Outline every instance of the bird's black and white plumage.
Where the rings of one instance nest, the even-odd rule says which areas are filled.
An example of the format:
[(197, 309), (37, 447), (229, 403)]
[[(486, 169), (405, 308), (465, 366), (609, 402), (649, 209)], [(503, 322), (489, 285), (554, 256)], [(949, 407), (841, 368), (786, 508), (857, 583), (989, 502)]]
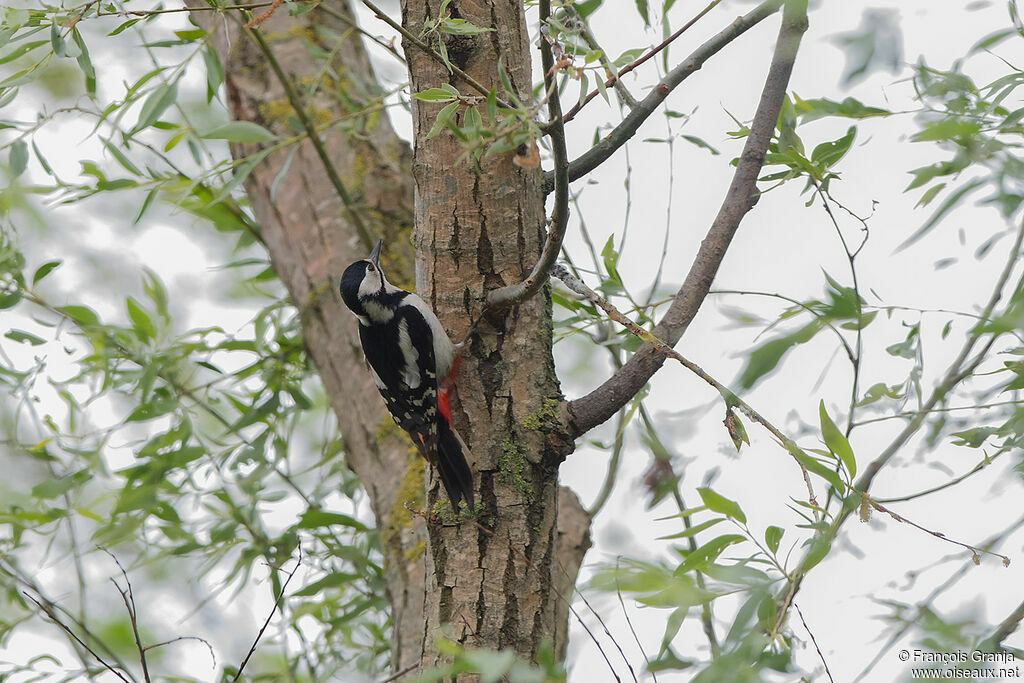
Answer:
[(422, 456), (436, 468), (454, 509), (458, 509), (460, 499), (473, 506), (473, 477), (465, 457), (466, 448), (451, 423), (447, 391), (456, 358), (456, 350), (435, 314), (419, 296), (389, 284), (380, 268), (379, 261), (382, 242), (378, 242), (368, 258), (352, 263), (344, 272), (340, 285), (342, 298), (358, 319), (361, 345), (373, 379), (396, 423), (408, 433)]

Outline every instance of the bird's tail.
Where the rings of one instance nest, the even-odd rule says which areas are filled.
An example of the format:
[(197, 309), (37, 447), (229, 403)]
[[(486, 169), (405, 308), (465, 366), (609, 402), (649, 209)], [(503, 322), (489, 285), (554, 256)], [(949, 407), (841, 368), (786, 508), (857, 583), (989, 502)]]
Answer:
[(474, 506), (473, 485), (472, 473), (466, 459), (465, 454), (468, 450), (460, 437), (445, 418), (441, 417), (438, 421), (437, 456), (437, 466), (441, 480), (447, 492), (453, 508), (457, 513), (459, 506), (459, 501), (463, 499), (471, 510)]

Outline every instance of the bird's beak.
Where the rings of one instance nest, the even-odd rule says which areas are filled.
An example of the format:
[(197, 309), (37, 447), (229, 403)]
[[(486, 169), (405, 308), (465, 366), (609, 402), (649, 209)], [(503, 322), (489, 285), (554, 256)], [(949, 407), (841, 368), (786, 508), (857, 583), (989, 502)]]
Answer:
[(375, 266), (379, 268), (379, 260), (383, 242), (381, 238), (376, 244), (370, 254), (368, 258)]

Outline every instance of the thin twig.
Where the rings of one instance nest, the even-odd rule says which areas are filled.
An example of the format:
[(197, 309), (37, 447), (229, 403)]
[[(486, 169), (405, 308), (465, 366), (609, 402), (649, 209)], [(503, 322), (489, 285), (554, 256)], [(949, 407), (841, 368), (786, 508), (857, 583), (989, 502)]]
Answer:
[[(302, 550), (301, 543), (298, 547), (298, 555), (295, 566), (289, 573), (280, 590), (277, 596), (274, 604), (244, 659), (241, 663), (231, 683), (238, 681), (248, 661), (255, 651), (261, 638), (268, 626), (279, 606), (285, 594), (288, 585), (302, 563)], [(271, 567), (272, 572), (275, 568)]]
[(133, 634), (133, 639), (138, 652), (144, 680), (148, 683), (152, 683), (145, 654), (146, 649), (142, 644), (137, 621), (137, 611), (131, 583), (126, 571), (114, 554), (103, 546), (98, 548), (108, 555), (115, 563), (119, 569), (126, 583), (127, 588), (123, 590), (111, 576), (110, 580), (118, 591), (127, 610)]
[[(578, 24), (579, 34), (589, 49), (599, 52), (599, 61), (609, 76), (605, 83), (607, 87), (613, 85), (622, 102), (630, 109), (636, 106), (637, 102), (620, 78), (621, 74), (617, 73), (606, 52), (598, 42), (585, 18), (579, 13), (574, 5), (568, 3), (564, 9), (571, 13)], [(564, 117), (563, 122), (567, 122), (569, 117)], [(591, 93), (589, 97), (593, 97), (595, 93)], [(722, 0), (715, 0), (716, 4)]]
[(866, 494), (862, 492), (862, 507), (865, 503), (872, 508), (888, 515), (897, 522), (905, 523), (946, 542), (957, 545), (971, 551), (974, 564), (980, 564), (979, 553), (987, 554), (1001, 559), (1006, 568), (1012, 563), (1008, 556), (976, 546), (950, 538), (945, 534), (928, 528), (914, 522), (890, 510)]
[(969, 471), (942, 484), (916, 493), (897, 497), (882, 499), (877, 499), (877, 502), (883, 503), (904, 502), (926, 496), (953, 486), (961, 482), (979, 472), (987, 467), (1001, 454), (1008, 451), (1002, 450), (993, 456), (985, 458)]
[(104, 660), (82, 640), (66, 625), (58, 618), (53, 610), (34, 598), (27, 591), (21, 591), (25, 596), (42, 610), (50, 619), (67, 633), (82, 647), (107, 669), (125, 683), (129, 683), (128, 679), (119, 672)]
[[(632, 71), (659, 53), (678, 38), (723, 0), (713, 0), (710, 4), (661, 43), (615, 73), (605, 63), (605, 67), (611, 74), (604, 82), (605, 87), (615, 86), (617, 90), (622, 86), (621, 80), (624, 75)], [(587, 95), (585, 99), (573, 106), (564, 117), (564, 122), (570, 122), (579, 112), (584, 107), (600, 93), (596, 88)], [(581, 31), (585, 41), (589, 43), (594, 40), (585, 22), (583, 22), (584, 31)], [(631, 109), (639, 105), (626, 90), (624, 100)], [(607, 60), (602, 51), (602, 63), (604, 64)]]
[[(557, 90), (557, 71), (550, 42), (543, 34), (540, 40), (540, 46), (545, 85), (549, 92), (547, 99), (549, 120), (552, 124), (549, 133), (555, 173), (554, 204), (547, 237), (538, 260), (529, 275), (521, 282), (492, 290), (487, 294), (487, 306), (499, 308), (512, 306), (527, 300), (541, 290), (547, 281), (549, 273), (559, 254), (568, 223), (569, 205), (567, 168), (568, 160), (560, 100)], [(550, 13), (550, 0), (539, 0), (540, 21), (544, 25)]]
[(626, 409), (624, 407), (619, 411), (613, 447), (603, 484), (598, 494), (587, 513), (593, 519), (603, 508), (609, 499), (614, 487), (619, 469), (624, 442), (624, 430), (626, 422)]
[(794, 604), (794, 606), (805, 629), (812, 641), (823, 665), (830, 682), (834, 683), (834, 680), (829, 669), (828, 665), (813, 633), (809, 628), (798, 606)]
[(285, 75), (281, 66), (259, 30), (244, 29), (257, 45), (281, 84), (292, 108), (305, 130), (318, 156), (322, 162), (329, 180), (335, 189), (344, 207), (364, 246), (368, 249), (372, 247), (374, 241), (366, 225), (356, 210), (355, 203), (345, 187), (315, 127), (309, 118), (302, 103), (289, 78)]
[(325, 3), (321, 3), (317, 9), (344, 23), (362, 35), (380, 46), (389, 52), (405, 65), (406, 60), (392, 44), (370, 33), (358, 25), (358, 23), (351, 17), (334, 9)]
[(711, 376), (699, 366), (686, 358), (667, 344), (625, 316), (606, 300), (560, 265), (556, 265), (552, 268), (551, 275), (558, 278), (571, 290), (605, 311), (611, 319), (648, 344), (666, 357), (676, 360), (686, 368), (716, 389), (730, 407), (736, 407), (751, 419), (760, 424), (772, 434), (795, 460), (801, 471), (808, 491), (809, 501), (817, 516), (819, 508), (807, 470), (796, 456), (801, 450), (792, 440), (739, 397), (729, 388)]
[[(903, 637), (906, 632), (920, 623), (919, 618), (902, 620), (901, 624), (880, 648), (872, 659), (858, 675), (853, 683), (863, 680), (871, 671), (886, 655), (891, 653), (890, 648)], [(964, 576), (975, 567), (973, 559), (963, 563), (957, 570), (920, 602), (916, 607), (918, 617), (924, 613), (938, 597), (952, 587)], [(995, 547), (1024, 525), (1024, 517), (1021, 517), (985, 542), (981, 547), (988, 549)]]
[[(665, 76), (637, 106), (631, 110), (617, 126), (595, 146), (569, 164), (568, 174), (571, 182), (586, 175), (606, 160), (637, 132), (640, 126), (661, 104), (674, 89), (688, 77), (700, 69), (705, 62), (745, 32), (778, 10), (785, 0), (768, 0), (736, 20), (728, 27), (704, 43)], [(545, 175), (544, 190), (549, 193), (554, 186), (554, 174), (548, 171)], [(772, 131), (777, 120), (777, 115), (772, 120)]]
[(211, 644), (206, 639), (196, 636), (180, 636), (175, 638), (151, 645), (145, 647), (145, 650), (149, 650), (167, 646), (183, 640), (196, 640), (206, 645), (210, 653), (212, 661), (212, 666), (216, 669), (216, 657), (215, 652)]
[(392, 683), (402, 677), (416, 669), (420, 667), (420, 664), (417, 663), (409, 666), (386, 678), (378, 683)]
[[(439, 63), (444, 66), (484, 97), (489, 97), (490, 91), (474, 78), (457, 66), (451, 63), (405, 28), (400, 24), (392, 19), (382, 10), (369, 0), (360, 1), (379, 18), (399, 33), (412, 44)], [(506, 109), (517, 109), (500, 98), (496, 98), (496, 104), (500, 107)]]
[(224, 12), (229, 11), (238, 11), (256, 9), (267, 7), (274, 4), (274, 2), (262, 2), (260, 3), (230, 5), (219, 7), (199, 6), (193, 7), (171, 8), (148, 10), (121, 10), (110, 12), (103, 12), (98, 9), (96, 16), (102, 17), (109, 16), (139, 16), (141, 17), (172, 13), (206, 11)]

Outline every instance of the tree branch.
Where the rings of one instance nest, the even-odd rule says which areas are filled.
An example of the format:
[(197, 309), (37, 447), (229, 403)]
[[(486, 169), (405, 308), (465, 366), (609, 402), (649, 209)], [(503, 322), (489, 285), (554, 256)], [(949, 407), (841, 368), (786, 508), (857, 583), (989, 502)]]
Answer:
[[(487, 294), (487, 307), (509, 307), (528, 299), (539, 291), (547, 281), (548, 275), (560, 252), (568, 221), (568, 162), (562, 113), (556, 80), (557, 72), (550, 43), (542, 30), (540, 45), (544, 73), (545, 89), (549, 94), (547, 99), (549, 120), (551, 125), (548, 131), (554, 163), (554, 205), (549, 225), (549, 230), (539, 259), (526, 279), (519, 283), (492, 290)], [(540, 0), (539, 7), (542, 29), (550, 14), (550, 0)]]
[[(615, 86), (616, 90), (630, 109), (636, 107), (638, 103), (626, 90), (621, 77), (632, 71), (659, 53), (680, 36), (723, 0), (713, 0), (709, 5), (662, 42), (634, 61), (617, 71), (613, 70), (602, 49), (601, 63), (611, 75), (604, 82), (605, 87)], [(574, 105), (564, 117), (564, 122), (569, 122), (577, 115), (580, 110), (599, 94), (599, 89), (595, 88), (584, 100)], [(581, 35), (592, 49), (601, 49), (596, 44), (586, 22), (581, 17), (582, 26)]]
[(808, 500), (814, 509), (817, 518), (819, 508), (808, 472), (797, 456), (802, 455), (802, 451), (796, 443), (723, 384), (661, 340), (632, 321), (594, 291), (572, 275), (561, 264), (552, 268), (552, 275), (562, 280), (570, 290), (584, 297), (590, 302), (604, 310), (612, 320), (627, 328), (631, 333), (643, 340), (666, 358), (671, 357), (717, 390), (730, 410), (735, 407), (750, 419), (760, 424), (776, 438), (781, 446), (793, 457), (801, 471), (808, 491)]
[[(570, 182), (583, 177), (605, 161), (634, 135), (644, 121), (656, 110), (672, 91), (689, 76), (700, 69), (706, 61), (739, 36), (778, 10), (785, 0), (767, 0), (745, 15), (737, 19), (728, 27), (699, 47), (669, 73), (611, 132), (596, 145), (569, 164), (568, 175)], [(550, 192), (555, 185), (553, 172), (546, 172), (543, 191)], [(793, 45), (793, 52), (795, 57), (795, 46), (799, 41), (800, 30)], [(771, 121), (773, 127), (778, 113)]]
[[(772, 139), (802, 36), (807, 27), (807, 0), (788, 0), (785, 12), (759, 104), (730, 186), (720, 209), (697, 253), (684, 282), (667, 312), (651, 333), (671, 347), (676, 344), (709, 292), (712, 282), (742, 219), (758, 200), (757, 181), (768, 146)], [(571, 420), (570, 433), (578, 437), (608, 419), (641, 389), (665, 361), (665, 356), (653, 344), (644, 345), (625, 365), (595, 390), (569, 404)], [(778, 2), (767, 2), (732, 25), (743, 25), (747, 28), (777, 9)], [(724, 34), (720, 34), (697, 52), (703, 50)], [(683, 66), (695, 61), (693, 55)], [(756, 22), (750, 18), (757, 13)]]

